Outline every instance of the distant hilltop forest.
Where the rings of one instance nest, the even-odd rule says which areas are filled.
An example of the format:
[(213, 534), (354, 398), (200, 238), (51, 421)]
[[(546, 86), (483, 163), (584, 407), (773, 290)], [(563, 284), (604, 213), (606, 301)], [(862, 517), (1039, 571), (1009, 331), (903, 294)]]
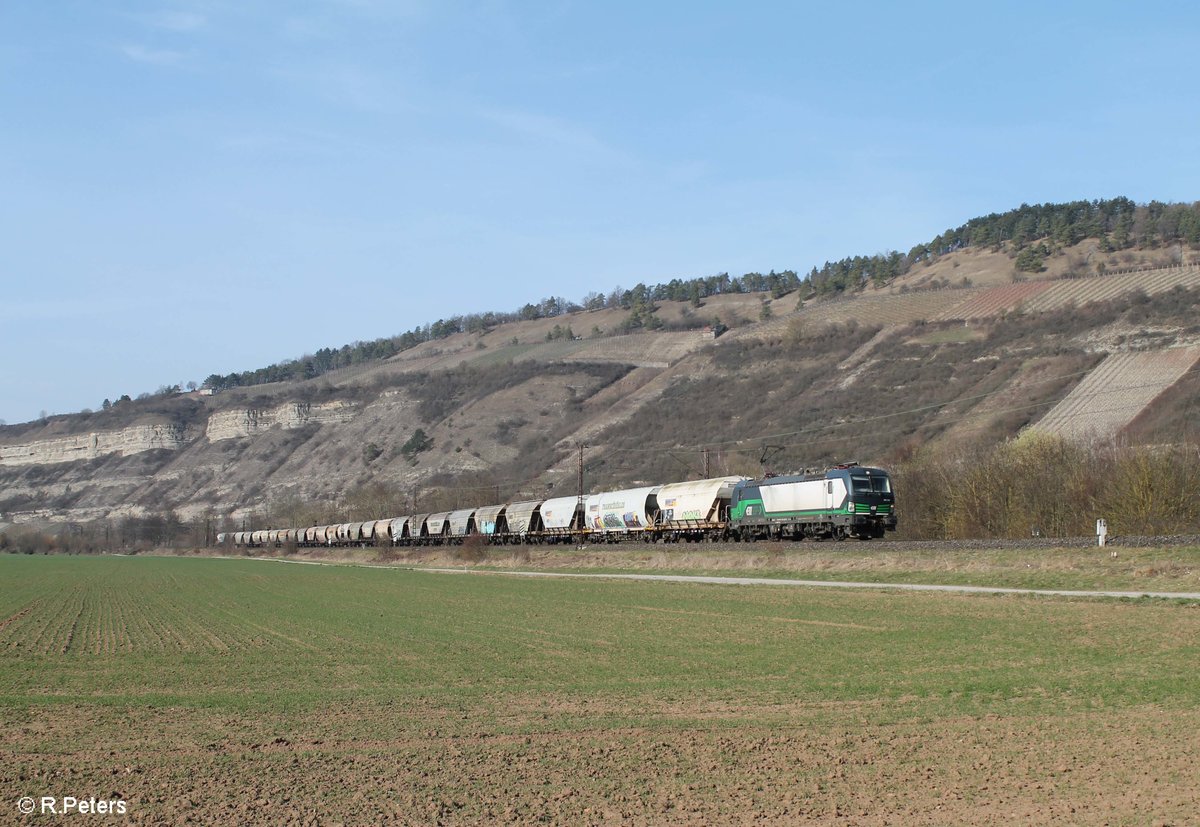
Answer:
[(578, 302), (552, 296), (514, 311), (458, 315), (414, 328), (396, 336), (317, 350), (314, 354), (252, 370), (209, 376), (202, 385), (215, 391), (274, 382), (308, 380), (335, 369), (381, 360), (423, 343), (462, 333), (482, 333), (506, 322), (561, 316), (580, 311), (621, 308), (629, 313), (617, 332), (664, 329), (666, 325), (654, 314), (657, 301), (688, 301), (698, 308), (705, 297), (733, 293), (768, 293), (776, 298), (798, 289), (803, 296), (821, 298), (885, 285), (917, 265), (966, 248), (1006, 249), (1013, 258), (1016, 270), (1038, 273), (1048, 257), (1087, 238), (1095, 238), (1104, 252), (1133, 248), (1149, 248), (1178, 243), (1200, 246), (1200, 204), (1170, 204), (1154, 201), (1140, 206), (1127, 197), (1113, 199), (1030, 205), (973, 219), (903, 253), (896, 251), (848, 257), (813, 268), (803, 277), (791, 269), (731, 277), (728, 273), (614, 290), (606, 295), (592, 292)]

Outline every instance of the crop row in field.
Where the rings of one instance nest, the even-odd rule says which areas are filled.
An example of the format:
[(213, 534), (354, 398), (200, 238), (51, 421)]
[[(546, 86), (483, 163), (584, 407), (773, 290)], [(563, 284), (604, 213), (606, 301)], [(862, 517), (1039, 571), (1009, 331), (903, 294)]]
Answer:
[(1025, 302), (1050, 287), (1050, 282), (1039, 281), (1019, 283), (975, 291), (968, 299), (944, 309), (933, 317), (939, 320), (978, 319), (994, 317), (1015, 310)]
[(151, 576), (131, 588), (118, 567), (97, 568), (91, 577), (64, 582), (56, 581), (52, 569), (36, 578), (20, 579), (4, 592), (8, 614), (0, 622), (0, 650), (11, 653), (56, 654), (75, 656), (146, 652), (224, 652), (236, 647), (269, 645), (271, 637), (256, 633), (246, 622), (232, 623), (228, 620), (234, 608), (216, 601), (199, 608), (179, 597), (194, 588), (173, 573)]
[(1024, 309), (1029, 312), (1042, 312), (1107, 300), (1136, 291), (1140, 291), (1150, 295), (1166, 292), (1175, 287), (1191, 288), (1200, 285), (1200, 268), (1190, 267), (1186, 268), (1171, 268), (1088, 278), (1059, 280), (1052, 283), (1050, 288), (1025, 303)]
[(1132, 352), (1111, 354), (1093, 370), (1060, 402), (1037, 423), (1036, 427), (1040, 430), (1073, 438), (1111, 438), (1127, 425), (1157, 397), (1190, 370), (1200, 357), (1200, 348), (1174, 348), (1163, 351)]
[(992, 318), (1007, 312), (1045, 312), (1107, 300), (1136, 291), (1152, 295), (1165, 292), (1177, 286), (1188, 288), (1200, 285), (1200, 268), (1188, 267), (1069, 279), (1036, 280), (990, 287), (959, 287), (904, 293), (895, 292), (860, 295), (842, 299), (812, 303), (798, 311), (777, 317), (738, 334), (746, 337), (765, 338), (784, 335), (791, 324), (818, 325), (853, 321), (866, 326), (886, 326), (910, 324), (919, 320), (948, 321)]

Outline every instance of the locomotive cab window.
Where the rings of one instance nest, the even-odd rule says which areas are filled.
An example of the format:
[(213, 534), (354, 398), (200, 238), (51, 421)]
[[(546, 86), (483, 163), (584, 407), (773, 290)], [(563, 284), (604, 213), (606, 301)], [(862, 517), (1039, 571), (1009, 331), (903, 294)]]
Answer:
[(890, 479), (887, 475), (882, 475), (860, 476), (851, 476), (852, 491), (856, 494), (887, 494), (891, 493)]

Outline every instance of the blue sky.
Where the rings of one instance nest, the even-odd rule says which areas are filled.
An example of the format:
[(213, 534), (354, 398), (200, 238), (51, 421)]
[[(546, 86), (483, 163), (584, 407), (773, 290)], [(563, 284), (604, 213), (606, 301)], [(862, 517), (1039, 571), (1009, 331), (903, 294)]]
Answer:
[(306, 2), (6, 2), (0, 3), (0, 308), (0, 417), (11, 423), (98, 406), (103, 399), (276, 362), (324, 347), (387, 336), (456, 313), (512, 308), (554, 294), (577, 300), (592, 291), (715, 273), (810, 267), (831, 258), (908, 248), (972, 217), (1033, 202), (1117, 196), (1187, 202), (1200, 199), (1199, 13), (1193, 3), (713, 3), (310, 0)]

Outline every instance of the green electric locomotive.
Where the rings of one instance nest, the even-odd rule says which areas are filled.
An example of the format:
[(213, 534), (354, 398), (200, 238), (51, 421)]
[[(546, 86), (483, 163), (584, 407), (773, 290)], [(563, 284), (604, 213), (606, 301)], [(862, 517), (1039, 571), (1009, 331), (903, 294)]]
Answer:
[(866, 539), (883, 537), (885, 532), (896, 528), (895, 500), (889, 475), (881, 469), (847, 463), (820, 472), (742, 481), (733, 488), (730, 504), (730, 527), (732, 536), (744, 540), (771, 539), (843, 539), (847, 537)]

